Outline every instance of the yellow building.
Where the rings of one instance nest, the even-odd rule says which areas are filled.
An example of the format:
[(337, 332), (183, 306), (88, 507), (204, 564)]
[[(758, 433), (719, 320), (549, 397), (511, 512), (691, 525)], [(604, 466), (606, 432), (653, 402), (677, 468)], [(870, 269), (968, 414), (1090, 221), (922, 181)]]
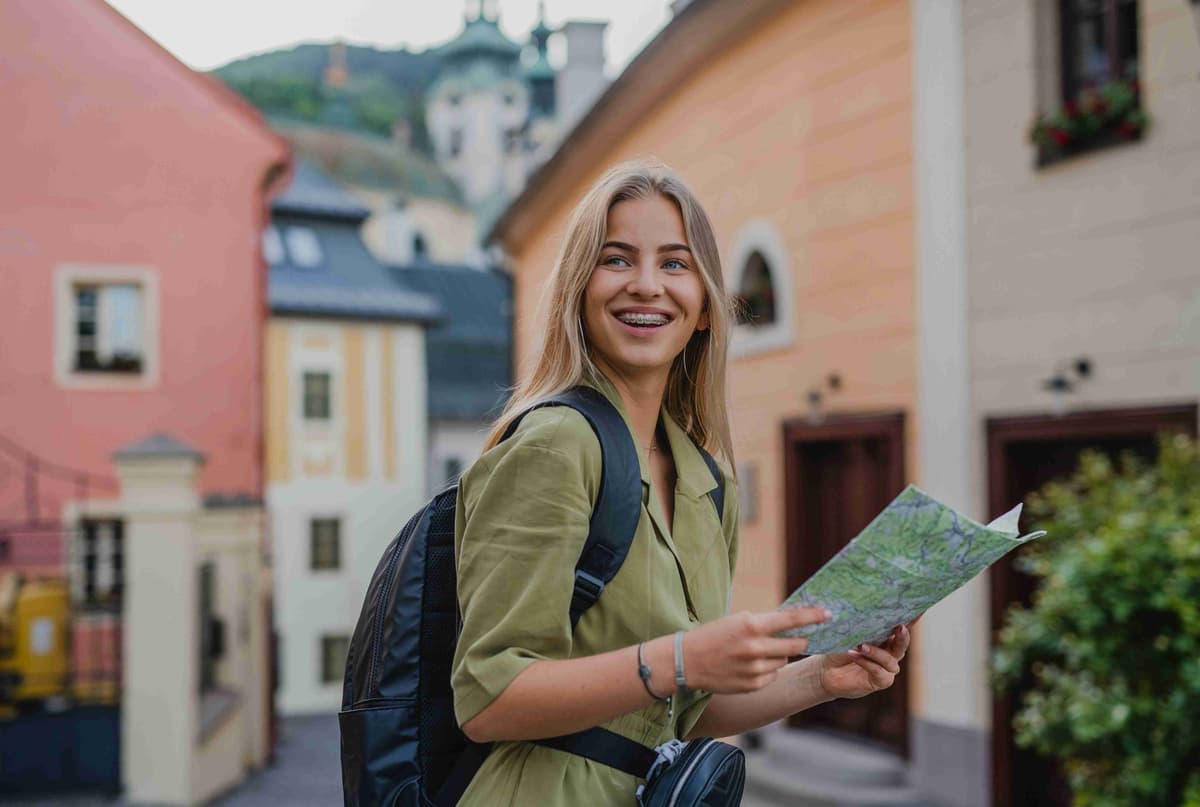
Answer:
[(358, 232), (369, 213), (309, 163), (299, 162), (291, 185), (273, 203), (272, 225), (264, 235), (264, 249), (270, 268), (266, 401), (267, 495), (275, 576), (275, 621), (278, 632), (279, 706), (281, 713), (333, 712), (339, 706), (346, 651), (369, 579), (388, 542), (423, 501), (426, 493), (427, 411), (424, 327), (440, 314), (435, 300), (402, 287), (367, 250)]

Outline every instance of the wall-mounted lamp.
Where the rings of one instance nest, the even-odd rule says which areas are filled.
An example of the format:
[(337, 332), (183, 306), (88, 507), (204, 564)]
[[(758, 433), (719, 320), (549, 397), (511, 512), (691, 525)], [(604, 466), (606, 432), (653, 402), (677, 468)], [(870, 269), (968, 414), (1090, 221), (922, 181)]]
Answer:
[(1074, 391), (1080, 383), (1091, 377), (1093, 370), (1092, 361), (1087, 357), (1079, 357), (1072, 360), (1060, 363), (1055, 369), (1052, 375), (1041, 382), (1041, 387), (1053, 395), (1053, 411), (1055, 415), (1065, 414), (1067, 407), (1067, 395)]
[[(806, 397), (808, 408), (807, 418), (810, 423), (816, 424), (823, 420), (824, 416), (822, 409), (822, 403), (825, 395), (820, 386), (814, 386), (807, 392)], [(830, 392), (840, 392), (843, 383), (841, 375), (835, 371), (827, 374), (824, 380), (824, 384)]]

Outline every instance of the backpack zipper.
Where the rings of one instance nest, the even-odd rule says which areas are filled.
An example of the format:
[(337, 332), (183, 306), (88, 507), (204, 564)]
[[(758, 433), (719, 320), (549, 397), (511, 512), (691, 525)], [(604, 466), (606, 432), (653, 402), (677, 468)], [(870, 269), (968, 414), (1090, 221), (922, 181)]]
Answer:
[(400, 536), (394, 551), (389, 559), (386, 576), (379, 601), (377, 604), (375, 616), (376, 621), (375, 634), (372, 644), (371, 665), (368, 678), (369, 685), (368, 692), (372, 692), (378, 689), (378, 683), (376, 676), (382, 639), (383, 612), (386, 607), (394, 578), (395, 567), (402, 552), (411, 536), (423, 521), (430, 502), (425, 505), (419, 513), (419, 517), (412, 522), (413, 528)]
[(709, 739), (702, 747), (688, 764), (679, 778), (668, 802), (666, 807), (676, 807), (678, 804), (678, 800), (690, 774), (713, 747), (713, 740)]

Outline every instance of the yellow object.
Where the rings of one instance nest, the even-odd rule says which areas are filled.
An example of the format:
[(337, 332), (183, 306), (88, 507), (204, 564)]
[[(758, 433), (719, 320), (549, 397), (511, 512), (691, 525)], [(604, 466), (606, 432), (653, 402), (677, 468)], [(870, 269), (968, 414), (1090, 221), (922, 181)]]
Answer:
[(68, 644), (69, 596), (65, 580), (21, 581), (11, 574), (0, 577), (0, 703), (8, 704), (65, 694), (69, 670)]

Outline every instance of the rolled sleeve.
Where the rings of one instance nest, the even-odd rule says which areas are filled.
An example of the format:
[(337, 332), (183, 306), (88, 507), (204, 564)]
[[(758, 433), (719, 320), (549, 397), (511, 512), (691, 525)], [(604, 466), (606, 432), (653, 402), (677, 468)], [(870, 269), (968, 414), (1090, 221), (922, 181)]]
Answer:
[(485, 709), (528, 665), (539, 659), (563, 659), (572, 655), (572, 633), (569, 612), (576, 563), (586, 540), (593, 502), (598, 491), (599, 444), (585, 420), (572, 410), (557, 408), (532, 412), (509, 440), (485, 454), (462, 478), (456, 515), (457, 590), (463, 623), (451, 672), (456, 716), (460, 726)]

